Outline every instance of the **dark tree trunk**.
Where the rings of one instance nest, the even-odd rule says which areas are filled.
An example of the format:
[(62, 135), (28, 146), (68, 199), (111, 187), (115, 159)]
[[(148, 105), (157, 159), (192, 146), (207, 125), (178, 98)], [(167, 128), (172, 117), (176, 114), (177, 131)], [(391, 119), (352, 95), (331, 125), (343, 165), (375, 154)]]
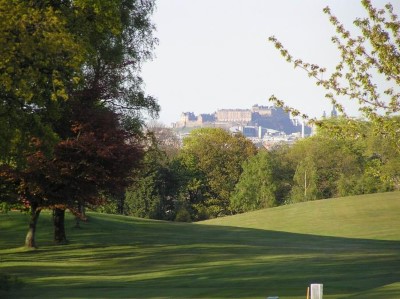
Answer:
[(54, 243), (58, 245), (63, 245), (68, 243), (67, 239), (66, 238), (64, 222), (65, 216), (65, 209), (54, 208), (53, 212), (53, 216), (54, 232)]
[(125, 192), (124, 191), (120, 191), (114, 196), (116, 196), (117, 206), (117, 214), (123, 215), (124, 213), (125, 196)]
[(36, 227), (37, 223), (41, 210), (37, 208), (37, 205), (32, 204), (31, 206), (29, 223), (29, 227), (25, 240), (25, 246), (29, 248), (37, 248), (35, 239)]

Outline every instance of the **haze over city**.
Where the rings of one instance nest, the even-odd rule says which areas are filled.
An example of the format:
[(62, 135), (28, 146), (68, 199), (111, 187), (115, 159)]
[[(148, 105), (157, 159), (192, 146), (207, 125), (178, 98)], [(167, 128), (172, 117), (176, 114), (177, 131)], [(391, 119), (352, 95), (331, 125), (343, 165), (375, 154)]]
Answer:
[[(158, 0), (153, 19), (157, 29), (155, 34), (159, 40), (153, 61), (144, 63), (142, 73), (147, 93), (157, 98), (161, 107), (161, 111), (159, 121), (167, 125), (178, 120), (181, 112), (210, 113), (223, 108), (248, 108), (254, 104), (271, 105), (268, 99), (273, 94), (295, 108), (299, 109), (313, 117), (320, 117), (324, 111), (331, 111), (331, 105), (324, 97), (325, 91), (320, 88), (300, 69), (295, 69), (282, 58), (272, 43), (268, 41), (268, 37), (275, 36), (280, 40), (293, 56), (328, 68), (328, 73), (336, 64), (339, 58), (337, 50), (330, 39), (336, 33), (322, 9), (328, 5), (334, 14), (349, 29), (355, 28), (352, 23), (357, 17), (365, 17), (366, 14), (359, 1), (333, 0), (276, 1), (254, 0)], [(358, 115), (355, 105), (346, 105), (350, 115)], [(387, 0), (376, 0), (372, 3), (378, 7), (383, 7)]]

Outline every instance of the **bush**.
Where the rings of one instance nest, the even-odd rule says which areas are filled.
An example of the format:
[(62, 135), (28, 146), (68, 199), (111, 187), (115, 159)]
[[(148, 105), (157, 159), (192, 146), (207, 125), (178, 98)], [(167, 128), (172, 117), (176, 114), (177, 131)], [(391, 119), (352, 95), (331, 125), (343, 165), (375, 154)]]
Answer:
[(189, 212), (186, 208), (182, 207), (181, 207), (176, 214), (175, 221), (180, 222), (191, 222), (191, 217)]

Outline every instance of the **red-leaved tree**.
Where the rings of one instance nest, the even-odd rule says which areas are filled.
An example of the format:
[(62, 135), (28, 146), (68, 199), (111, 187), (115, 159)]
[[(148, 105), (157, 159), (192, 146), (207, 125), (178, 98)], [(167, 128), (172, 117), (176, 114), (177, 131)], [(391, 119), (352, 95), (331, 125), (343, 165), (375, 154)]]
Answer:
[(35, 234), (37, 220), (42, 209), (53, 209), (54, 222), (55, 228), (54, 241), (59, 244), (67, 243), (64, 227), (64, 213), (67, 208), (82, 217), (79, 207), (84, 206), (97, 206), (104, 203), (104, 195), (121, 192), (128, 184), (131, 170), (139, 165), (142, 155), (142, 149), (138, 142), (137, 137), (129, 133), (121, 127), (115, 112), (102, 108), (93, 109), (93, 108), (79, 111), (75, 121), (70, 126), (71, 137), (61, 141), (57, 144), (52, 155), (48, 157), (40, 150), (30, 155), (27, 160), (27, 166), (24, 171), (14, 175), (17, 181), (21, 200), (30, 210), (30, 219), (29, 230), (24, 244), (28, 247), (36, 247)]

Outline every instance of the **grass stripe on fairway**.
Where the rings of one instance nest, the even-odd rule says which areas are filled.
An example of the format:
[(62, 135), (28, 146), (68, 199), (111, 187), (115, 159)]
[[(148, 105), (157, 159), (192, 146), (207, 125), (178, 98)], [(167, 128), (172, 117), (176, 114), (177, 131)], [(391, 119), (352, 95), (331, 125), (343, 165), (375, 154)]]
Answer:
[(399, 230), (400, 192), (311, 202), (270, 209), (192, 224), (173, 223), (102, 214), (90, 214), (90, 222), (82, 224), (83, 229), (75, 229), (72, 217), (68, 215), (66, 225), (70, 244), (65, 246), (52, 246), (52, 229), (50, 213), (44, 213), (40, 216), (37, 239), (40, 249), (33, 251), (27, 251), (19, 247), (23, 242), (27, 221), (26, 215), (15, 212), (0, 216), (0, 277), (5, 274), (18, 279), (17, 283), (10, 283), (10, 291), (0, 290), (0, 298), (263, 298), (274, 295), (284, 298), (304, 299), (307, 286), (313, 282), (324, 283), (324, 299), (335, 298), (400, 298), (400, 234)]

